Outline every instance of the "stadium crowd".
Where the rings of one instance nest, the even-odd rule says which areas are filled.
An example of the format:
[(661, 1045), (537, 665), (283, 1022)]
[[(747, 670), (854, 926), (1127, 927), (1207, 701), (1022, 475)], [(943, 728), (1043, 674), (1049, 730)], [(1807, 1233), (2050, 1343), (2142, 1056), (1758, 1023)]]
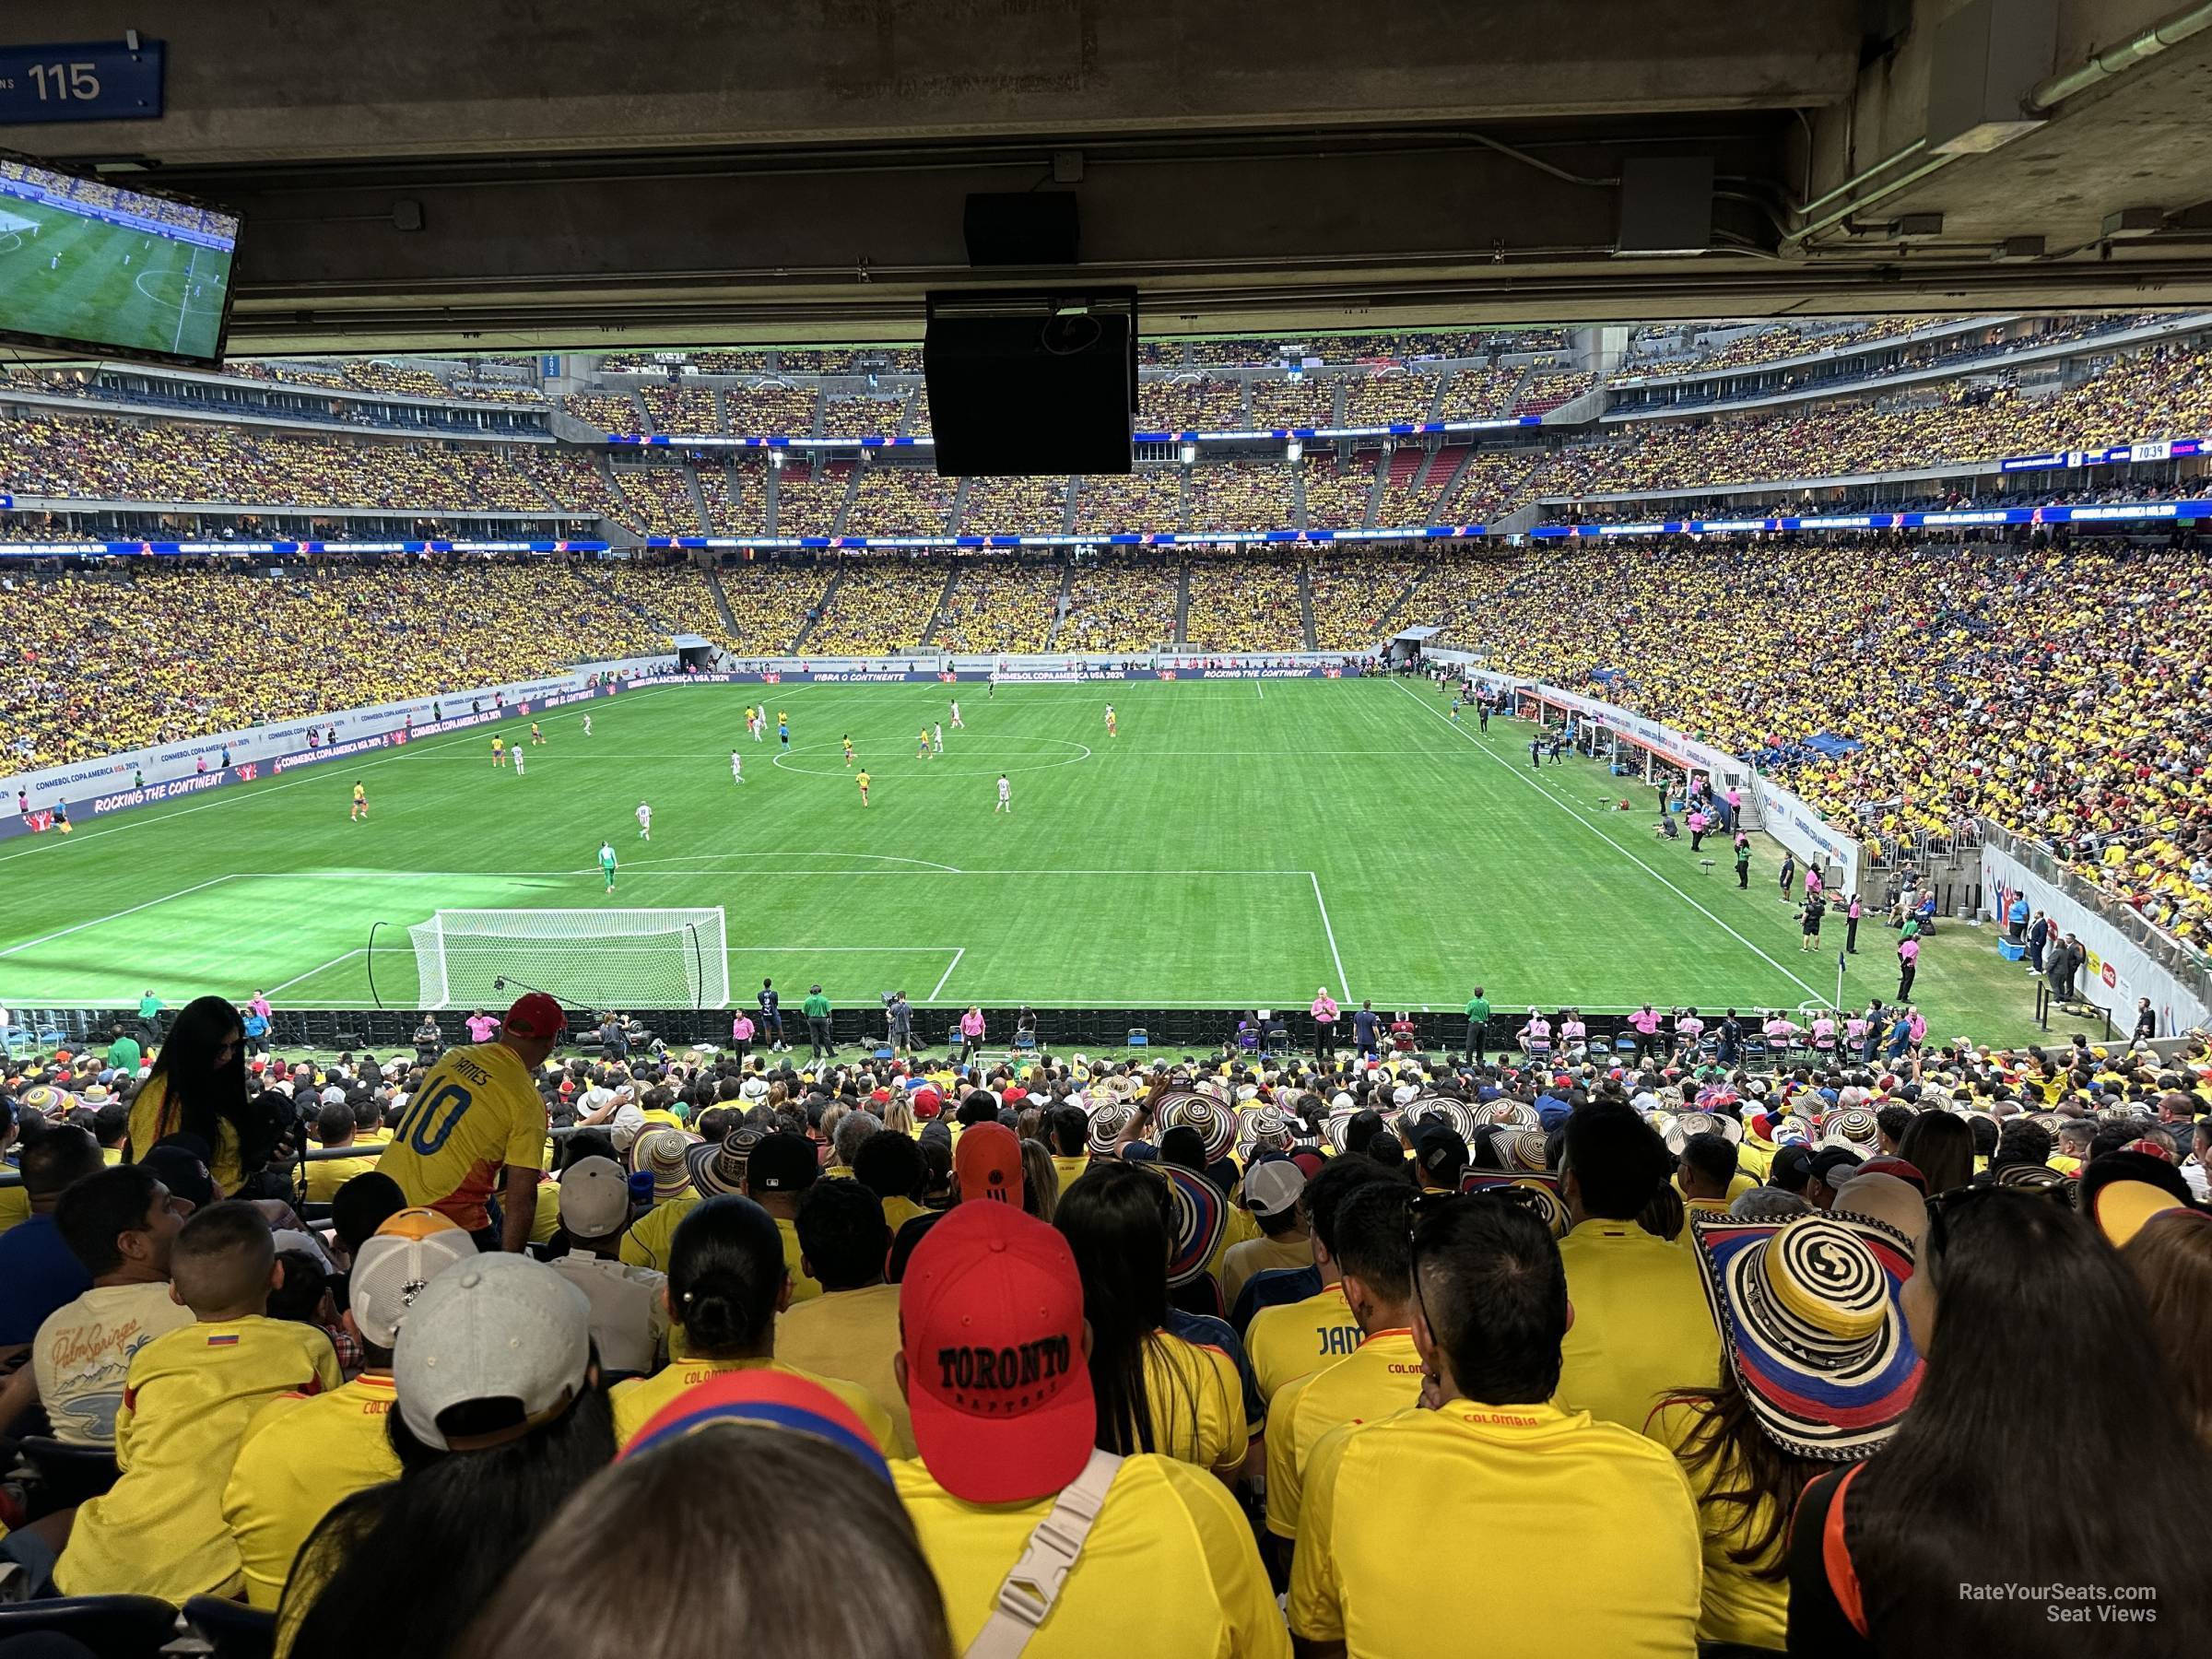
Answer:
[[(584, 567), (547, 559), (524, 563), (332, 562), (268, 578), (234, 567), (146, 570), (128, 582), (77, 575), (15, 579), (0, 589), (0, 697), (8, 761), (26, 770), (270, 722), (529, 678), (552, 665), (545, 636), (524, 619), (559, 618), (562, 654), (579, 662), (648, 654), (665, 648), (665, 635), (594, 582)], [(249, 641), (313, 641), (313, 673), (287, 650), (241, 649)]]
[[(2095, 1632), (2099, 1654), (2182, 1656), (2212, 1645), (2200, 1544), (2212, 1512), (2211, 1053), (2053, 1044), (2023, 1052), (1918, 1044), (1896, 1061), (1808, 1049), (1767, 1069), (1726, 1063), (1734, 1012), (1710, 1034), (1658, 1018), (1634, 1055), (1580, 1049), (1535, 1011), (1505, 1018), (1476, 990), (1461, 1053), (1392, 1052), (1371, 1008), (1347, 1019), (1324, 989), (1299, 1024), (1313, 1048), (1138, 1063), (1021, 1053), (804, 1062), (739, 1014), (739, 1047), (564, 1055), (560, 1006), (532, 993), (462, 1041), (427, 1015), (411, 1056), (247, 1057), (246, 1012), (203, 996), (154, 1036), (12, 1061), (0, 1082), (0, 1141), (21, 1182), (0, 1194), (0, 1432), (45, 1429), (0, 1497), (8, 1634), (70, 1630), (71, 1596), (141, 1594), (300, 1658), (579, 1659), (646, 1641), (666, 1653), (1088, 1656), (1111, 1641), (1159, 1656), (1420, 1658), (1470, 1651), (1466, 1590), (1405, 1528), (1514, 1561), (1515, 1591), (1480, 1607), (1484, 1653), (2053, 1656), (2086, 1650), (2053, 1614), (2098, 1598), (2156, 1611)], [(674, 1535), (714, 1568), (670, 1576), (618, 1568)], [(836, 1594), (789, 1592), (830, 1561)], [(1960, 1583), (2055, 1587), (1975, 1596)]]

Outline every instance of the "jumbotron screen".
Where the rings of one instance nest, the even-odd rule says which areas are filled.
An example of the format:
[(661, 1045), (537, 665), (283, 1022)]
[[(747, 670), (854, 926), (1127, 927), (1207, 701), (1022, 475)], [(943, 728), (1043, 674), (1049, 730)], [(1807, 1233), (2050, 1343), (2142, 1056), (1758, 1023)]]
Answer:
[(233, 260), (241, 220), (237, 216), (170, 194), (134, 190), (55, 171), (19, 158), (0, 156), (0, 337), (103, 356), (135, 357), (197, 366), (218, 365), (228, 324)]

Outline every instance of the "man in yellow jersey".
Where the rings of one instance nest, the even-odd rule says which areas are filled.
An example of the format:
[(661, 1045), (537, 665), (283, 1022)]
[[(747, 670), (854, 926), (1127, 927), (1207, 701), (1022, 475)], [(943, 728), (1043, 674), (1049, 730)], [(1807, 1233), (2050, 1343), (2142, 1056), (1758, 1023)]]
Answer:
[[(1631, 1430), (1559, 1406), (1562, 1341), (1571, 1321), (1567, 1284), (1548, 1228), (1530, 1213), (1491, 1195), (1427, 1201), (1411, 1241), (1414, 1344), (1426, 1371), (1422, 1408), (1331, 1431), (1313, 1451), (1306, 1471), (1288, 1595), (1288, 1620), (1301, 1655), (1383, 1659), (1474, 1650), (1498, 1654), (1688, 1654), (1696, 1652), (1701, 1571), (1699, 1518), (1687, 1479), (1665, 1448)], [(1484, 1606), (1479, 1642), (1468, 1641), (1465, 1587), (1437, 1572), (1428, 1552), (1406, 1547), (1405, 1526), (1412, 1516), (1425, 1534), (1512, 1551), (1516, 1592)], [(1605, 1561), (1602, 1584), (1590, 1578), (1592, 1561)]]
[(1335, 1223), (1340, 1205), (1359, 1186), (1381, 1180), (1406, 1188), (1406, 1182), (1363, 1156), (1338, 1157), (1307, 1183), (1304, 1200), (1312, 1225), (1314, 1263), (1321, 1275), (1323, 1290), (1301, 1300), (1264, 1309), (1252, 1319), (1245, 1335), (1247, 1353), (1263, 1401), (1271, 1403), (1275, 1393), (1291, 1382), (1352, 1354), (1362, 1335), (1347, 1300), (1335, 1254)]
[(870, 773), (864, 768), (855, 775), (863, 807), (866, 807), (869, 804)]
[(791, 1297), (794, 1303), (821, 1295), (821, 1285), (806, 1273), (795, 1220), (801, 1202), (819, 1177), (820, 1166), (813, 1143), (802, 1135), (784, 1131), (766, 1135), (753, 1147), (747, 1162), (746, 1193), (773, 1218), (782, 1240), (784, 1259), (792, 1278)]
[(1568, 1121), (1562, 1156), (1562, 1192), (1571, 1227), (1558, 1247), (1578, 1316), (1565, 1341), (1559, 1398), (1563, 1405), (1640, 1433), (1657, 1401), (1685, 1389), (1714, 1387), (1721, 1365), (1719, 1337), (1689, 1247), (1646, 1233), (1635, 1220), (1675, 1168), (1664, 1141), (1626, 1102), (1598, 1103), (1577, 1109)]
[(1148, 1659), (1287, 1659), (1290, 1649), (1249, 1527), (1226, 1486), (1203, 1469), (1154, 1453), (1118, 1457), (1095, 1451), (1097, 1423), (1081, 1280), (1065, 1238), (1010, 1203), (960, 1203), (916, 1247), (900, 1288), (903, 1342), (898, 1362), (920, 1457), (893, 1465), (894, 1477), (943, 1596), (955, 1650), (969, 1651), (989, 1626), (1003, 1639), (1013, 1618), (1000, 1611), (1001, 1589), (1048, 1517), (1073, 1559), (1050, 1586), (1021, 1649), (1025, 1659), (1088, 1659), (1106, 1653)]
[(810, 1189), (799, 1206), (796, 1221), (806, 1270), (821, 1283), (823, 1295), (792, 1304), (776, 1322), (775, 1358), (818, 1376), (846, 1382), (863, 1388), (890, 1414), (893, 1427), (892, 1456), (912, 1456), (914, 1452), (911, 1421), (893, 1371), (900, 1342), (900, 1287), (887, 1282), (884, 1270), (893, 1237), (877, 1196), (856, 1180), (823, 1180)]
[(1410, 1329), (1410, 1271), (1407, 1253), (1409, 1189), (1394, 1182), (1362, 1185), (1342, 1204), (1335, 1218), (1335, 1258), (1342, 1274), (1341, 1287), (1363, 1335), (1354, 1353), (1276, 1392), (1267, 1419), (1266, 1529), (1279, 1539), (1294, 1540), (1304, 1472), (1322, 1437), (1344, 1424), (1377, 1421), (1418, 1403), (1423, 1371)]
[(496, 769), (504, 764), (506, 747), (502, 737), (495, 735), (491, 741), (492, 763)]
[[(566, 1029), (566, 1016), (552, 996), (532, 991), (513, 1004), (494, 1040), (451, 1049), (430, 1068), (412, 1096), (377, 1167), (398, 1183), (409, 1206), (435, 1208), (475, 1236), (479, 1248), (522, 1252), (529, 1241), (535, 1212), (548, 1112), (534, 1079)], [(503, 1204), (500, 1230), (494, 1234), (488, 1204), (497, 1190)]]
[(321, 1106), (316, 1120), (316, 1137), (324, 1152), (346, 1151), (359, 1146), (359, 1155), (309, 1159), (306, 1163), (306, 1197), (309, 1203), (328, 1204), (335, 1198), (337, 1189), (353, 1177), (375, 1169), (382, 1149), (382, 1143), (359, 1139), (357, 1115), (353, 1108), (341, 1100)]
[(358, 780), (352, 790), (352, 805), (349, 821), (359, 821), (366, 818), (368, 815), (368, 804), (364, 785)]
[(398, 1478), (401, 1471), (386, 1433), (386, 1418), (393, 1405), (392, 1350), (408, 1309), (424, 1286), (445, 1267), (475, 1259), (477, 1253), (468, 1235), (448, 1219), (428, 1209), (406, 1209), (389, 1218), (354, 1253), (344, 1324), (361, 1346), (365, 1370), (354, 1380), (326, 1393), (288, 1392), (262, 1407), (248, 1424), (223, 1490), (221, 1507), (240, 1556), (250, 1606), (274, 1611), (300, 1548), (329, 1512), (353, 1493)]
[(242, 1564), (220, 1508), (222, 1490), (215, 1473), (229, 1467), (248, 1423), (265, 1403), (288, 1392), (315, 1393), (338, 1387), (343, 1379), (328, 1337), (312, 1325), (265, 1317), (268, 1295), (281, 1278), (268, 1221), (249, 1203), (220, 1203), (195, 1213), (180, 1230), (171, 1250), (172, 1293), (194, 1313), (194, 1322), (146, 1343), (132, 1358), (115, 1428), (115, 1460), (124, 1473), (113, 1488), (80, 1505), (53, 1580), (63, 1595), (147, 1594), (180, 1604), (193, 1594), (234, 1595), (242, 1586)]

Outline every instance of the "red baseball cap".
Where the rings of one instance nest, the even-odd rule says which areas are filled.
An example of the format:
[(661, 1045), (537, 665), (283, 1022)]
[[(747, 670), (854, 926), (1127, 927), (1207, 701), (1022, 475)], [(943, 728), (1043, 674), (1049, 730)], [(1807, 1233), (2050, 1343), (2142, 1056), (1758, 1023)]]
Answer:
[(900, 1292), (908, 1397), (916, 1448), (933, 1477), (957, 1499), (978, 1503), (1025, 1502), (1060, 1491), (1081, 1472), (1092, 1451), (1097, 1419), (1088, 1361), (1082, 1285), (1071, 1249), (1061, 1233), (1009, 1203), (959, 1204), (927, 1231), (910, 1261)]
[(512, 1006), (505, 1018), (503, 1028), (508, 1034), (527, 1039), (556, 1038), (568, 1028), (566, 1016), (556, 1000), (546, 993), (533, 992), (524, 995)]
[(933, 1087), (924, 1086), (912, 1090), (910, 1097), (910, 1102), (916, 1116), (922, 1118), (934, 1118), (938, 1114), (941, 1103), (939, 1092)]
[(1013, 1131), (997, 1123), (973, 1124), (961, 1134), (955, 1150), (954, 1171), (956, 1193), (960, 1203), (974, 1199), (993, 1199), (1006, 1202), (1020, 1209), (1024, 1199), (1024, 1184), (1019, 1139)]

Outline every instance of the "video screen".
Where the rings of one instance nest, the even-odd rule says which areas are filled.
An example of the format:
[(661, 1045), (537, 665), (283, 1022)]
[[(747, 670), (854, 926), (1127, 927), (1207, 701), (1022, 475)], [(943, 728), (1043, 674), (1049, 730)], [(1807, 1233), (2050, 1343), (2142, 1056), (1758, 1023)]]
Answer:
[(228, 321), (239, 217), (165, 194), (156, 194), (64, 173), (19, 158), (0, 156), (0, 337), (101, 356), (130, 357), (209, 367), (219, 363)]

